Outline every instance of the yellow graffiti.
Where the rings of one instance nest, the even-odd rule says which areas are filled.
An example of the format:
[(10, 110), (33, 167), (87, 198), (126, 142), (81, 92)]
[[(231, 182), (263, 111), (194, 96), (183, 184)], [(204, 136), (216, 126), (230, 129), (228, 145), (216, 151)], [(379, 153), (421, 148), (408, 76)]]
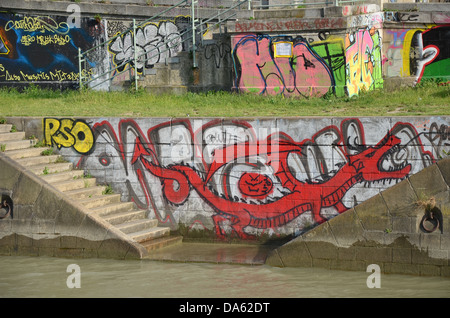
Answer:
[[(0, 36), (0, 54), (3, 54), (8, 55), (10, 51), (8, 47), (6, 45), (4, 40), (3, 39), (1, 35)], [(1, 49), (5, 50), (3, 51), (5, 52), (1, 52)]]
[(406, 32), (403, 42), (402, 59), (403, 64), (401, 65), (403, 66), (401, 70), (400, 71), (400, 76), (405, 77), (415, 74), (411, 74), (410, 66), (411, 54), (415, 54), (412, 52), (412, 42), (413, 38), (417, 31), (418, 32), (422, 32), (435, 26), (437, 25), (435, 24), (427, 24), (425, 28), (419, 28), (410, 30)]
[(374, 82), (374, 71), (376, 59), (377, 59), (375, 51), (379, 46), (375, 43), (378, 42), (378, 32), (373, 28), (368, 30), (360, 30), (351, 35), (347, 34), (345, 38), (344, 44), (346, 48), (346, 54), (347, 64), (346, 68), (347, 82), (347, 87), (349, 96), (357, 95), (361, 90), (368, 91)]
[(23, 37), (22, 35), (20, 42), (21, 40), (21, 44), (25, 45), (23, 46), (28, 46), (35, 42), (35, 37), (30, 35), (24, 35)]
[(43, 121), (45, 144), (49, 146), (56, 145), (60, 149), (63, 147), (68, 148), (72, 147), (79, 153), (85, 154), (91, 150), (94, 144), (94, 136), (92, 131), (88, 125), (82, 120), (64, 119), (44, 118)]
[(5, 31), (9, 31), (10, 29), (23, 30), (29, 32), (39, 32), (43, 33), (47, 31), (59, 34), (67, 34), (69, 31), (69, 26), (66, 22), (62, 22), (58, 23), (50, 17), (43, 18), (41, 17), (24, 17), (23, 19), (15, 21), (13, 20), (8, 21), (5, 25)]
[[(63, 82), (64, 81), (79, 81), (79, 73), (73, 72), (65, 72), (61, 70), (57, 70), (46, 72), (33, 73), (29, 74), (19, 70), (19, 74), (12, 74), (1, 65), (0, 70), (1, 71), (6, 73), (3, 75), (7, 81), (45, 81), (47, 80)], [(92, 68), (89, 70), (82, 70), (82, 76), (90, 79), (93, 74)]]
[(69, 35), (67, 35), (63, 36), (56, 34), (52, 36), (37, 36), (37, 43), (44, 46), (50, 44), (56, 44), (61, 46), (67, 44), (71, 39)]
[(62, 46), (63, 45), (67, 44), (71, 39), (69, 35), (61, 35), (56, 34), (52, 35), (37, 35), (39, 36), (23, 35), (21, 38), (21, 44), (28, 46), (35, 42), (40, 45), (45, 46), (50, 44), (54, 44)]

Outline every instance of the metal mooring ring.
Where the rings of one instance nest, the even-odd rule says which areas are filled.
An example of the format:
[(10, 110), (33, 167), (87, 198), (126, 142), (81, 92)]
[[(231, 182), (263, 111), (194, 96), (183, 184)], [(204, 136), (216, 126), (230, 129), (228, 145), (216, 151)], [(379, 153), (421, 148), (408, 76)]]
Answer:
[[(0, 219), (6, 218), (10, 214), (11, 210), (10, 206), (6, 202), (1, 205), (0, 206), (0, 210), (6, 210), (4, 211), (8, 210), (6, 211), (4, 216), (0, 216)], [(6, 207), (4, 208), (2, 207)], [(7, 210), (6, 208), (7, 207)]]
[[(423, 217), (421, 223), (422, 228), (428, 233), (432, 233), (433, 232), (438, 228), (439, 224), (439, 220), (431, 213), (426, 213)], [(429, 223), (433, 224), (431, 225), (433, 226), (426, 225), (424, 225)]]

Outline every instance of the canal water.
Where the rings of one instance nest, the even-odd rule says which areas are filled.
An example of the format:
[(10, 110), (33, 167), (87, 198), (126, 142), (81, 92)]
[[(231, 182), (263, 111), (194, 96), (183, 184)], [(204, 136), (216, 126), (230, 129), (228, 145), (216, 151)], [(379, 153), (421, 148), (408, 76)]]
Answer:
[(304, 268), (277, 268), (264, 265), (244, 265), (197, 263), (183, 263), (143, 260), (75, 259), (44, 257), (0, 256), (0, 297), (15, 298), (253, 298), (333, 298), (337, 297), (366, 298), (446, 298), (450, 297), (450, 278), (384, 274), (379, 275), (379, 287), (368, 288), (368, 282), (371, 272), (359, 272)]

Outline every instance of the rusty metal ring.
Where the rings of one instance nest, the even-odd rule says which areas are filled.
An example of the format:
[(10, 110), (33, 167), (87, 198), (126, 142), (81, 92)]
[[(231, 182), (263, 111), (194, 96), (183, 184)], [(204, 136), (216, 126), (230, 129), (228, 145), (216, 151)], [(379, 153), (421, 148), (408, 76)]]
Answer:
[[(424, 215), (421, 221), (421, 225), (424, 231), (428, 232), (426, 233), (431, 233), (435, 231), (437, 229), (439, 225), (439, 221), (437, 218), (432, 215), (431, 216), (426, 214), (427, 215)], [(428, 220), (430, 224), (431, 222), (433, 225), (432, 227), (428, 226), (425, 225), (425, 224)]]
[(1, 207), (7, 207), (7, 212), (2, 218), (0, 215), (0, 219), (3, 219), (7, 217), (7, 215), (8, 217), (11, 211), (11, 209), (8, 203), (4, 202), (6, 203), (1, 204)]

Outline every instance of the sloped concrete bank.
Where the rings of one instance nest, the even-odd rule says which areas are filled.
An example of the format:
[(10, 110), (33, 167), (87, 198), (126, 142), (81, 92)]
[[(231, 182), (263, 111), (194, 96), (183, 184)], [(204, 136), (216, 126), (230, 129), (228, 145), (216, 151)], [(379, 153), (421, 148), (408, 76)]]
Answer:
[(139, 259), (145, 257), (147, 251), (141, 246), (132, 241), (122, 233), (93, 213), (89, 213), (85, 208), (66, 198), (48, 183), (0, 152), (0, 192), (3, 200), (9, 201), (10, 211), (9, 217), (0, 220), (0, 255), (7, 255), (50, 256), (63, 257), (98, 257), (128, 259)]
[[(450, 209), (450, 159), (443, 159), (396, 185), (380, 193), (374, 197), (334, 218), (271, 252), (266, 261), (268, 265), (285, 267), (316, 267), (333, 269), (365, 271), (368, 265), (373, 264), (379, 265), (383, 273), (441, 276), (450, 277), (449, 257), (450, 247), (449, 223)], [(430, 199), (435, 202), (434, 218), (439, 219), (430, 228), (426, 224), (427, 210), (419, 203)]]
[[(108, 222), (81, 200), (70, 198), (28, 166), (30, 159), (18, 157), (7, 138), (19, 136), (16, 132), (0, 133), (0, 196), (11, 207), (9, 216), (0, 219), (0, 255), (42, 255), (64, 257), (96, 257), (191, 261), (238, 262), (264, 263), (271, 266), (301, 266), (348, 270), (365, 270), (369, 264), (378, 264), (383, 272), (449, 277), (450, 158), (447, 144), (449, 121), (447, 116), (435, 117), (308, 118), (238, 119), (187, 118), (183, 119), (155, 118), (7, 118), (8, 123), (23, 133), (24, 140), (15, 142), (30, 145), (30, 137), (35, 136), (67, 161), (77, 171), (90, 173), (99, 184), (108, 184), (125, 204), (135, 204), (145, 220), (139, 220), (184, 236), (184, 243), (161, 248), (157, 252), (126, 234), (137, 231), (122, 232), (123, 228), (137, 224), (135, 219), (125, 227)], [(224, 244), (202, 250), (195, 242), (200, 233), (202, 242), (251, 242), (255, 248), (246, 250), (245, 258), (238, 250), (224, 249)], [(269, 245), (293, 237), (297, 238), (273, 249)], [(195, 255), (186, 255), (187, 247), (195, 250)]]

